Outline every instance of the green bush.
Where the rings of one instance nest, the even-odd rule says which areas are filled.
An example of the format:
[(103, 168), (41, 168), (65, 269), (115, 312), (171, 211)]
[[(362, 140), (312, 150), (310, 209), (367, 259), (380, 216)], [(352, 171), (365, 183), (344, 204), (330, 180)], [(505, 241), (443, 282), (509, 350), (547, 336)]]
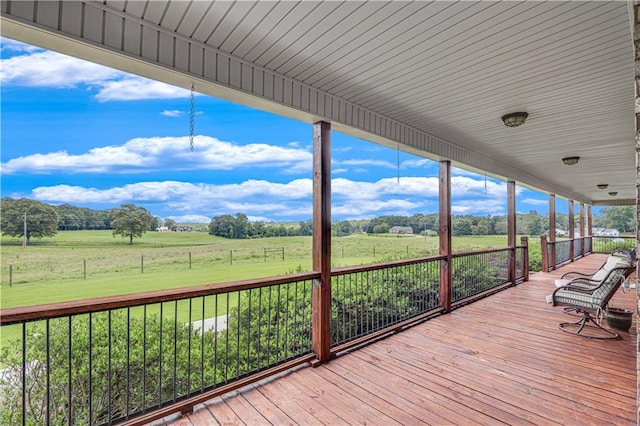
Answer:
[[(156, 314), (146, 319), (130, 317), (128, 328), (126, 311), (115, 311), (110, 314), (106, 313), (93, 314), (89, 329), (89, 315), (51, 320), (49, 330), (49, 358), (47, 359), (46, 329), (42, 323), (30, 328), (26, 340), (26, 376), (25, 425), (46, 424), (47, 366), (48, 362), (50, 387), (49, 400), (50, 424), (100, 424), (172, 399), (175, 393), (179, 396), (217, 382), (211, 363), (206, 361), (204, 371), (200, 370), (201, 359), (213, 360), (213, 333), (208, 332), (201, 337), (200, 332), (170, 319), (161, 320)], [(9, 345), (4, 345), (0, 353), (0, 362), (4, 367), (0, 383), (0, 398), (3, 402), (0, 411), (0, 424), (22, 424), (22, 341), (16, 341)], [(70, 350), (69, 345), (69, 330), (72, 334)]]

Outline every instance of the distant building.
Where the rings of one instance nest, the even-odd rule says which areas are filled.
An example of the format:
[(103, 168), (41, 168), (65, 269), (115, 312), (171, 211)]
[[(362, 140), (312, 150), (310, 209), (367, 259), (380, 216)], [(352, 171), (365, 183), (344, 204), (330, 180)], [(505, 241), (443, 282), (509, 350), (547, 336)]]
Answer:
[(389, 233), (402, 234), (413, 234), (413, 229), (414, 228), (410, 227), (395, 226), (389, 229)]
[(593, 235), (596, 236), (614, 236), (616, 237), (620, 235), (620, 233), (617, 229), (601, 228), (594, 228), (593, 231)]
[(169, 228), (165, 226), (160, 227), (156, 228), (156, 231), (159, 232), (169, 232)]

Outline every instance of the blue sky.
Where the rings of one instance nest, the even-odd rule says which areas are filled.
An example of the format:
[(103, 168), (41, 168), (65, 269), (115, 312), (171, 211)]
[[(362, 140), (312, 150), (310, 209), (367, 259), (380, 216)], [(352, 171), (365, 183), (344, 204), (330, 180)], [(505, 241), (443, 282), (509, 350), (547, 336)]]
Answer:
[[(205, 95), (195, 95), (194, 150), (189, 149), (189, 91), (4, 38), (1, 42), (0, 80), (2, 100), (1, 197), (30, 198), (54, 205), (68, 203), (76, 206), (103, 209), (130, 203), (145, 207), (156, 216), (187, 222), (209, 222), (212, 217), (224, 214), (246, 213), (250, 220), (293, 221), (310, 219), (312, 209), (312, 126)], [(332, 219), (337, 220), (371, 218), (383, 215), (406, 215), (438, 212), (438, 166), (435, 162), (338, 133), (332, 134)], [(452, 176), (452, 205), (454, 214), (501, 215), (506, 213), (506, 183), (454, 168)], [(547, 215), (549, 198), (543, 194), (517, 186), (517, 211), (524, 213), (534, 210)], [(559, 200), (555, 210), (566, 213), (566, 202)]]

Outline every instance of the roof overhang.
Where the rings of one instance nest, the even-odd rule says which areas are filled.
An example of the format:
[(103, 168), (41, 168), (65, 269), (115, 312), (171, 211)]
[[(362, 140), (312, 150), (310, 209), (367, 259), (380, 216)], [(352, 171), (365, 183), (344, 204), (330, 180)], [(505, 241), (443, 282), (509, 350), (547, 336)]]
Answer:
[[(351, 2), (234, 2), (174, 1), (2, 2), (1, 35), (186, 88), (194, 84), (197, 91), (308, 122), (328, 120), (335, 130), (436, 160), (449, 159), (453, 164), (583, 203), (598, 205), (636, 204), (634, 60), (630, 5), (626, 2), (526, 2), (393, 2), (389, 1)], [(499, 118), (512, 111), (525, 111), (530, 114), (524, 126), (508, 129)], [(567, 156), (580, 156), (579, 164), (566, 167), (560, 159)], [(603, 182), (618, 193), (614, 198), (595, 186)]]

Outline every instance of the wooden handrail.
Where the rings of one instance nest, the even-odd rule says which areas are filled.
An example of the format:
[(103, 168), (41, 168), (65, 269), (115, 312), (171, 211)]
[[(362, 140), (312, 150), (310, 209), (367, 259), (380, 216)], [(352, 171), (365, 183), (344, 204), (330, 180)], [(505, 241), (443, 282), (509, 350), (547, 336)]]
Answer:
[(288, 275), (215, 284), (209, 284), (193, 287), (164, 290), (105, 297), (31, 306), (2, 309), (0, 313), (0, 325), (7, 325), (20, 322), (50, 319), (65, 316), (92, 313), (106, 310), (133, 307), (156, 303), (172, 301), (251, 289), (299, 281), (313, 280), (320, 276), (320, 272), (306, 272)]

